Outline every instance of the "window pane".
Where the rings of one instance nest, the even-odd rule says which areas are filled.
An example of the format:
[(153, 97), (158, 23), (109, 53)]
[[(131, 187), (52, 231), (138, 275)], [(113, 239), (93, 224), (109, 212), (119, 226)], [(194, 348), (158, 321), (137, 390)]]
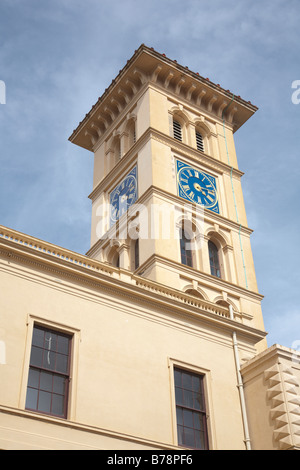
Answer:
[(192, 376), (190, 374), (182, 372), (182, 384), (183, 388), (190, 390), (192, 390), (193, 389), (192, 384)]
[(57, 354), (56, 361), (56, 370), (63, 373), (66, 373), (68, 369), (68, 357), (64, 355), (60, 354)]
[(39, 366), (43, 365), (42, 364), (43, 356), (43, 350), (37, 347), (33, 346), (32, 347), (30, 361), (30, 365)]
[(184, 424), (183, 423), (183, 412), (182, 408), (177, 407), (176, 410), (177, 423), (180, 425)]
[(204, 432), (195, 431), (195, 438), (196, 444), (195, 442), (196, 448), (201, 449), (206, 449), (205, 435)]
[(193, 416), (194, 424), (194, 428), (198, 430), (203, 429), (203, 427), (202, 414), (193, 412)]
[(200, 391), (200, 377), (196, 376), (193, 376), (192, 378), (192, 382), (193, 390), (196, 391)]
[(26, 405), (24, 406), (28, 409), (33, 409), (33, 410), (37, 409), (37, 404), (38, 390), (29, 388), (27, 390)]
[(44, 332), (42, 329), (38, 328), (35, 327), (33, 331), (33, 335), (32, 344), (36, 346), (43, 347), (44, 343)]
[(184, 430), (183, 426), (178, 425), (180, 426), (177, 427), (178, 441), (178, 445), (184, 445)]
[(38, 410), (41, 411), (48, 413), (50, 413), (51, 405), (51, 393), (42, 391), (39, 392), (38, 405)]
[(177, 387), (175, 387), (175, 392), (176, 404), (178, 405), (182, 405), (184, 404), (183, 399), (183, 392), (181, 388)]
[(188, 410), (183, 410), (183, 422), (185, 427), (189, 427), (193, 428), (193, 412)]
[(184, 400), (184, 406), (191, 408), (193, 408), (193, 392), (187, 390), (183, 390)]
[(45, 351), (44, 355), (43, 366), (45, 369), (54, 370), (55, 368), (55, 358), (56, 354), (54, 352), (50, 351)]
[(181, 375), (182, 375), (181, 371), (180, 371), (176, 369), (174, 371), (174, 377), (175, 385), (182, 387), (181, 386), (182, 382), (181, 381)]
[(189, 428), (184, 428), (184, 441), (185, 445), (189, 446), (190, 447), (195, 447), (195, 441), (194, 434), (194, 430)]
[(60, 335), (59, 335), (57, 339), (57, 352), (68, 355), (69, 351), (69, 340), (67, 337)]
[(39, 371), (38, 371), (34, 369), (30, 369), (29, 372), (28, 382), (28, 386), (35, 388), (38, 388), (39, 382)]
[(208, 244), (209, 254), (210, 264), (211, 274), (218, 277), (222, 277), (220, 275), (220, 267), (219, 263), (218, 250), (216, 246), (213, 242), (209, 241)]
[(62, 416), (64, 415), (64, 398), (63, 396), (54, 394), (52, 398), (52, 413), (57, 415)]
[(55, 334), (51, 332), (47, 331), (45, 335), (45, 349), (55, 351), (56, 349), (57, 338), (57, 334)]
[(61, 394), (63, 395), (65, 391), (65, 385), (66, 379), (63, 377), (58, 376), (54, 376), (53, 381), (53, 392), (56, 393)]
[(52, 385), (53, 375), (45, 372), (41, 372), (40, 379), (40, 389), (46, 391), (52, 391)]
[(180, 244), (181, 260), (182, 264), (192, 267), (193, 267), (192, 252), (192, 251), (187, 248), (190, 246), (190, 240), (188, 240), (185, 238), (181, 238), (180, 240)]
[(194, 396), (194, 408), (198, 410), (204, 410), (204, 404), (203, 395), (199, 393), (195, 393)]

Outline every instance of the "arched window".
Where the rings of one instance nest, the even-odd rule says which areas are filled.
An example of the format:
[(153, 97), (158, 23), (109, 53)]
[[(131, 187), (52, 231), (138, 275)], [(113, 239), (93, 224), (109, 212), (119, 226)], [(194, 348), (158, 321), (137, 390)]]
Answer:
[(212, 275), (220, 278), (221, 276), (220, 265), (219, 260), (218, 249), (214, 243), (210, 240), (208, 243), (209, 258), (210, 266), (210, 270)]
[(182, 264), (192, 267), (193, 267), (192, 251), (190, 247), (191, 243), (190, 239), (186, 237), (185, 233), (184, 228), (180, 228), (180, 244), (181, 260)]

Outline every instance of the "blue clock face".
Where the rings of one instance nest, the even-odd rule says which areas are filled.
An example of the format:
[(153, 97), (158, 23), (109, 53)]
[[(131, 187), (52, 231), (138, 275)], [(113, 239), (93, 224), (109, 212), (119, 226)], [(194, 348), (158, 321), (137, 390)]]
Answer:
[(112, 192), (110, 195), (110, 224), (113, 225), (128, 209), (137, 199), (137, 169), (135, 166), (131, 171), (118, 185)]
[(207, 208), (217, 213), (219, 213), (218, 197), (216, 187), (216, 181), (214, 177), (203, 172), (204, 171), (197, 170), (182, 162), (177, 161), (177, 172), (178, 192), (179, 196), (191, 202), (202, 205)]

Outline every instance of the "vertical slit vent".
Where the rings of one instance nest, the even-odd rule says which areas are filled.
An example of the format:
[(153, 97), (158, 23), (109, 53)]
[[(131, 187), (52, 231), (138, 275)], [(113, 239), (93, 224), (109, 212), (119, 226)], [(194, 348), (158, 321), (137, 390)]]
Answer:
[(177, 121), (173, 120), (173, 135), (175, 139), (182, 141), (182, 132), (180, 123)]
[(204, 150), (203, 138), (201, 134), (197, 131), (196, 132), (196, 143), (197, 149), (203, 152)]

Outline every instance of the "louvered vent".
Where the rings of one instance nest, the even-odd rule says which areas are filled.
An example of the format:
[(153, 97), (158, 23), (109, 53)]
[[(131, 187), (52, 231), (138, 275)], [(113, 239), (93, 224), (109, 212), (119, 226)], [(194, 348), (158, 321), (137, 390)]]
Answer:
[(182, 132), (180, 123), (177, 121), (173, 120), (173, 135), (175, 139), (182, 141)]
[(201, 134), (197, 131), (196, 132), (196, 141), (197, 149), (203, 152), (204, 150), (203, 138)]

